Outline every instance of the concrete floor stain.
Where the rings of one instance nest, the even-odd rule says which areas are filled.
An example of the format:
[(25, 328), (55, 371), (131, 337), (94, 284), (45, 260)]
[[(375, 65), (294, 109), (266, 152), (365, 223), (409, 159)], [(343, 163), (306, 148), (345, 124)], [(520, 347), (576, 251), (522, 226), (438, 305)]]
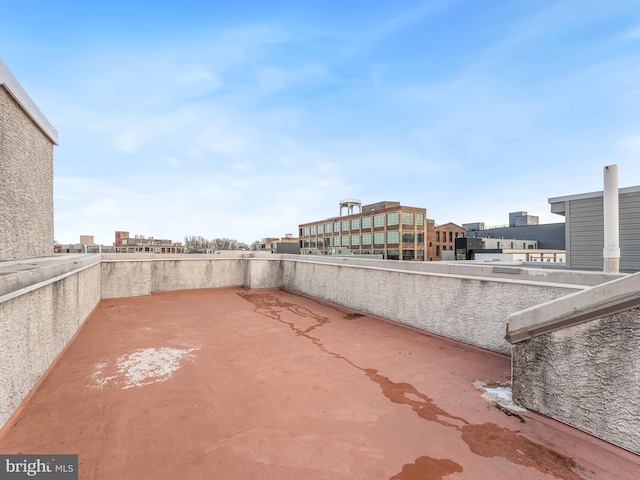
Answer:
[(462, 472), (463, 468), (458, 464), (448, 459), (436, 459), (425, 456), (421, 456), (413, 463), (404, 465), (401, 472), (393, 476), (388, 480), (440, 480), (447, 476), (458, 472)]
[[(511, 430), (489, 423), (478, 425), (472, 425), (464, 419), (454, 416), (437, 406), (432, 399), (408, 383), (394, 382), (387, 377), (379, 374), (377, 369), (363, 368), (336, 352), (328, 350), (322, 343), (320, 339), (309, 334), (314, 330), (330, 322), (328, 318), (319, 315), (306, 308), (284, 301), (271, 293), (243, 293), (237, 294), (254, 305), (254, 311), (287, 325), (296, 335), (305, 337), (325, 353), (344, 361), (362, 372), (381, 388), (383, 395), (393, 403), (407, 405), (421, 418), (462, 432), (462, 437), (474, 454), (486, 457), (502, 457), (513, 463), (533, 468), (563, 480), (585, 480), (573, 471), (578, 467), (572, 459), (534, 442)], [(462, 467), (449, 459), (434, 459), (424, 455), (411, 464), (404, 465), (402, 471), (389, 480), (439, 480), (450, 474), (462, 471)], [(304, 329), (296, 326), (295, 322), (283, 320), (280, 310), (287, 311), (297, 316), (315, 321), (313, 325)]]
[(467, 425), (462, 428), (462, 439), (466, 442), (473, 453), (485, 457), (502, 457), (513, 463), (534, 468), (540, 471), (564, 480), (580, 480), (584, 478), (572, 471), (577, 467), (573, 459), (558, 453), (532, 441), (512, 430), (500, 427), (492, 423), (487, 423), (479, 425)]

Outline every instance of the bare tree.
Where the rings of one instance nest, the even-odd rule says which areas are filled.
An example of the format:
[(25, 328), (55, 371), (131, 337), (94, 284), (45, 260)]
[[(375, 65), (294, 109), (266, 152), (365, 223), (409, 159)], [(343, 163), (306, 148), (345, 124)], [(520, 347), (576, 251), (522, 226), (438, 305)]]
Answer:
[(191, 253), (207, 253), (213, 248), (210, 241), (205, 238), (201, 236), (185, 236), (184, 241), (184, 247), (186, 252)]
[(255, 240), (255, 241), (251, 243), (250, 248), (251, 250), (255, 250), (256, 251), (261, 249), (261, 245), (264, 243), (259, 240)]
[(211, 240), (211, 248), (215, 250), (240, 250), (244, 249), (248, 250), (249, 246), (246, 244), (238, 241), (234, 239), (224, 238), (215, 238)]

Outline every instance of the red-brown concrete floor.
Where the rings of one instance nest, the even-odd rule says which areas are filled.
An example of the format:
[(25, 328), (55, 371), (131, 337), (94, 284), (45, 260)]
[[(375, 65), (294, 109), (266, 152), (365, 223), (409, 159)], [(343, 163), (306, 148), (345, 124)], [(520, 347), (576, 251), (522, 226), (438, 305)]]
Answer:
[(640, 479), (639, 457), (537, 415), (509, 416), (484, 400), (473, 382), (480, 380), (492, 385), (509, 380), (510, 359), (427, 335), (385, 321), (281, 290), (247, 290), (233, 288), (159, 293), (149, 296), (102, 301), (20, 410), (0, 433), (0, 453), (78, 453), (81, 479), (428, 479)]

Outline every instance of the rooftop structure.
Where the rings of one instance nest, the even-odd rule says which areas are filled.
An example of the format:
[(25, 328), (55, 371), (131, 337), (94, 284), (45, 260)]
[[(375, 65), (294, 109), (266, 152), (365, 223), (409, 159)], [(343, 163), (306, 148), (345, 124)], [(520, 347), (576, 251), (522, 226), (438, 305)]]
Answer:
[[(564, 227), (566, 236), (567, 264), (568, 268), (579, 270), (602, 270), (604, 265), (603, 250), (605, 245), (604, 238), (604, 216), (603, 211), (604, 191), (593, 192), (550, 198), (549, 200), (551, 212), (565, 217)], [(620, 271), (627, 272), (640, 272), (640, 186), (619, 188), (619, 235)]]

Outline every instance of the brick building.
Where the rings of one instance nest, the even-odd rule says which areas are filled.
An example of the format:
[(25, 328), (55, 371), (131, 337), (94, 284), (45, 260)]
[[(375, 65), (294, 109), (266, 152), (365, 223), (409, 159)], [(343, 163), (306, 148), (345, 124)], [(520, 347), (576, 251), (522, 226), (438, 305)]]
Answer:
[(447, 251), (451, 251), (451, 260), (455, 260), (455, 239), (459, 237), (466, 237), (466, 229), (452, 222), (440, 225), (435, 225), (435, 221), (431, 219), (427, 219), (427, 239), (428, 237), (427, 258), (430, 261), (439, 261), (443, 260), (443, 252)]
[(153, 237), (146, 238), (140, 234), (130, 238), (129, 232), (120, 231), (116, 231), (114, 245), (115, 253), (145, 253), (168, 254), (172, 253), (179, 254), (184, 253), (184, 248), (181, 242), (172, 242), (172, 240), (162, 239), (156, 239)]
[[(362, 206), (359, 200), (350, 199), (340, 202), (340, 216), (299, 224), (300, 248), (314, 248), (326, 255), (334, 247), (347, 247), (353, 254), (364, 255), (382, 255), (384, 259), (407, 260), (425, 260), (427, 229), (425, 208), (402, 206), (399, 202), (385, 201)], [(342, 211), (346, 208), (348, 214), (343, 216)], [(355, 208), (361, 211), (354, 213)]]

